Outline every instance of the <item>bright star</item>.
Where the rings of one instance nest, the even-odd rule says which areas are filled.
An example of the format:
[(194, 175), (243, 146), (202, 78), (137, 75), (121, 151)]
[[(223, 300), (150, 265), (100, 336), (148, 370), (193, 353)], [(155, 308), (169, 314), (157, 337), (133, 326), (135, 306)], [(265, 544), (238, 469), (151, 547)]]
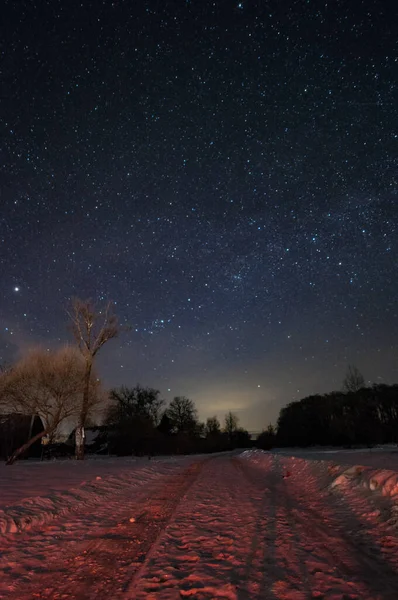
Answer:
[(20, 290), (21, 289), (17, 286), (15, 286), (14, 289), (15, 292), (19, 292)]

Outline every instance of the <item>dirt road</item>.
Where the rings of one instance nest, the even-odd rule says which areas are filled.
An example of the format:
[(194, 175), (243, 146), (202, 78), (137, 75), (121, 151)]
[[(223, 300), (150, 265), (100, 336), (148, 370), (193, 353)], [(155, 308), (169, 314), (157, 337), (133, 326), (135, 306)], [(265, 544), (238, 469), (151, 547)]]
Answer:
[(178, 599), (182, 598), (243, 600), (248, 599), (294, 600), (323, 599), (359, 599), (396, 600), (398, 596), (398, 531), (383, 520), (370, 499), (364, 495), (330, 488), (326, 471), (319, 471), (319, 464), (270, 455), (258, 465), (239, 457), (218, 457), (179, 464), (133, 491), (129, 487), (104, 502), (99, 499), (95, 510), (84, 508), (27, 531), (0, 537), (0, 597), (14, 600), (49, 599)]

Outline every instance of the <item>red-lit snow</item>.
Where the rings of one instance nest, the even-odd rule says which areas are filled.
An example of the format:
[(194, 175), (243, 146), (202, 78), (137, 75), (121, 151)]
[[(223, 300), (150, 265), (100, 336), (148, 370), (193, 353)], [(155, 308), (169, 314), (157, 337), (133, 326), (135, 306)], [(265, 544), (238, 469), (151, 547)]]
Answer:
[[(372, 466), (350, 465), (350, 460), (336, 464), (336, 455), (320, 453), (307, 457), (247, 450), (239, 455), (153, 460), (106, 459), (86, 462), (22, 463), (0, 469), (0, 521), (3, 532), (0, 536), (0, 597), (14, 600), (49, 599), (157, 599), (174, 600), (183, 598), (244, 600), (249, 599), (293, 600), (326, 599), (396, 600), (398, 596), (398, 474), (379, 452), (379, 470)], [(356, 453), (357, 458), (373, 453)]]

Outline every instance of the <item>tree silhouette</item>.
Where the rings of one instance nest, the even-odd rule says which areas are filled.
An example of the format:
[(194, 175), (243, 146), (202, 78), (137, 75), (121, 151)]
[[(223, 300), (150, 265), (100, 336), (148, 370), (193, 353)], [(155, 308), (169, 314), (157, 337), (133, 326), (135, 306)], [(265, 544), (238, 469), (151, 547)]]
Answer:
[(256, 446), (261, 449), (265, 450), (269, 450), (274, 447), (276, 438), (276, 432), (274, 426), (271, 424), (269, 424), (266, 430), (261, 432), (256, 441)]
[(332, 445), (339, 446), (366, 445), (370, 446), (374, 444), (396, 442), (398, 438), (398, 385), (374, 385), (370, 387), (362, 387), (355, 392), (333, 392), (323, 395), (310, 396), (291, 403), (281, 409), (278, 421), (276, 444), (284, 446)]
[(346, 374), (343, 380), (343, 391), (348, 392), (356, 392), (365, 387), (365, 380), (362, 374), (359, 370), (355, 365), (349, 365), (347, 369)]
[(197, 410), (193, 401), (183, 396), (174, 397), (166, 411), (167, 416), (172, 424), (175, 433), (192, 433), (195, 429), (198, 423)]
[(108, 409), (106, 420), (109, 423), (117, 423), (127, 419), (139, 419), (149, 421), (155, 427), (159, 424), (160, 418), (161, 410), (165, 403), (163, 399), (159, 398), (159, 390), (147, 387), (145, 388), (138, 384), (133, 388), (129, 388), (124, 386), (111, 390), (109, 396), (111, 403)]
[(207, 418), (205, 426), (205, 431), (207, 436), (213, 436), (221, 434), (221, 426), (220, 422), (216, 416), (215, 416)]
[(136, 454), (152, 454), (158, 433), (156, 429), (160, 418), (160, 412), (164, 402), (159, 396), (159, 391), (152, 388), (144, 388), (138, 384), (133, 388), (122, 387), (111, 391), (110, 396), (111, 404), (108, 409), (106, 419), (109, 433), (108, 437), (109, 449), (119, 455)]
[(78, 298), (73, 298), (71, 309), (68, 313), (71, 321), (72, 332), (78, 347), (85, 361), (85, 368), (83, 380), (83, 388), (82, 399), (78, 419), (75, 438), (76, 448), (76, 460), (84, 460), (84, 429), (90, 408), (90, 380), (95, 358), (99, 351), (105, 343), (114, 338), (119, 334), (120, 330), (117, 317), (113, 312), (113, 304), (109, 301), (104, 309), (97, 310), (91, 300), (82, 300)]
[(238, 429), (239, 419), (235, 414), (230, 411), (225, 415), (224, 427), (224, 431), (227, 435), (230, 441), (231, 441), (234, 434)]

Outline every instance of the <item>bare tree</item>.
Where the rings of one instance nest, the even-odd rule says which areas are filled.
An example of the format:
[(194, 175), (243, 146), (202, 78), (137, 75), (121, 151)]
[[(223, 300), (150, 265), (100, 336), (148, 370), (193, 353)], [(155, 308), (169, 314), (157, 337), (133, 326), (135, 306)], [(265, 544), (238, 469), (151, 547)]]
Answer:
[(196, 429), (198, 422), (197, 410), (193, 401), (183, 396), (174, 397), (166, 411), (167, 416), (172, 424), (174, 431), (178, 433), (188, 433), (193, 431)]
[(71, 320), (72, 332), (85, 362), (82, 399), (77, 424), (75, 437), (76, 445), (76, 460), (84, 460), (84, 429), (90, 409), (90, 382), (95, 358), (99, 351), (106, 342), (114, 338), (119, 334), (120, 330), (117, 317), (113, 312), (113, 302), (108, 302), (104, 309), (97, 310), (95, 306), (91, 300), (82, 300), (76, 297), (72, 302), (71, 310), (68, 313)]
[(65, 347), (50, 353), (39, 348), (33, 351), (15, 365), (9, 372), (2, 376), (0, 395), (9, 411), (26, 415), (39, 416), (43, 424), (43, 431), (32, 437), (14, 452), (6, 463), (10, 465), (37, 440), (45, 436), (53, 438), (62, 422), (68, 418), (77, 414), (82, 391), (84, 368), (84, 363), (77, 351), (70, 347)]
[(225, 416), (224, 432), (227, 434), (229, 439), (231, 439), (232, 438), (234, 434), (238, 429), (239, 418), (233, 413), (230, 410)]
[(343, 390), (346, 392), (356, 392), (365, 386), (365, 382), (364, 378), (362, 374), (357, 367), (353, 365), (349, 365), (343, 382)]
[(144, 388), (139, 383), (133, 388), (128, 388), (124, 386), (110, 390), (109, 397), (111, 403), (108, 407), (106, 419), (108, 423), (118, 423), (132, 419), (140, 420), (150, 422), (154, 428), (160, 423), (161, 411), (165, 403), (163, 399), (159, 398), (160, 391), (149, 387)]
[(212, 416), (214, 417), (209, 417), (206, 422), (205, 427), (206, 434), (210, 436), (213, 435), (217, 435), (221, 433), (221, 426), (217, 416)]

